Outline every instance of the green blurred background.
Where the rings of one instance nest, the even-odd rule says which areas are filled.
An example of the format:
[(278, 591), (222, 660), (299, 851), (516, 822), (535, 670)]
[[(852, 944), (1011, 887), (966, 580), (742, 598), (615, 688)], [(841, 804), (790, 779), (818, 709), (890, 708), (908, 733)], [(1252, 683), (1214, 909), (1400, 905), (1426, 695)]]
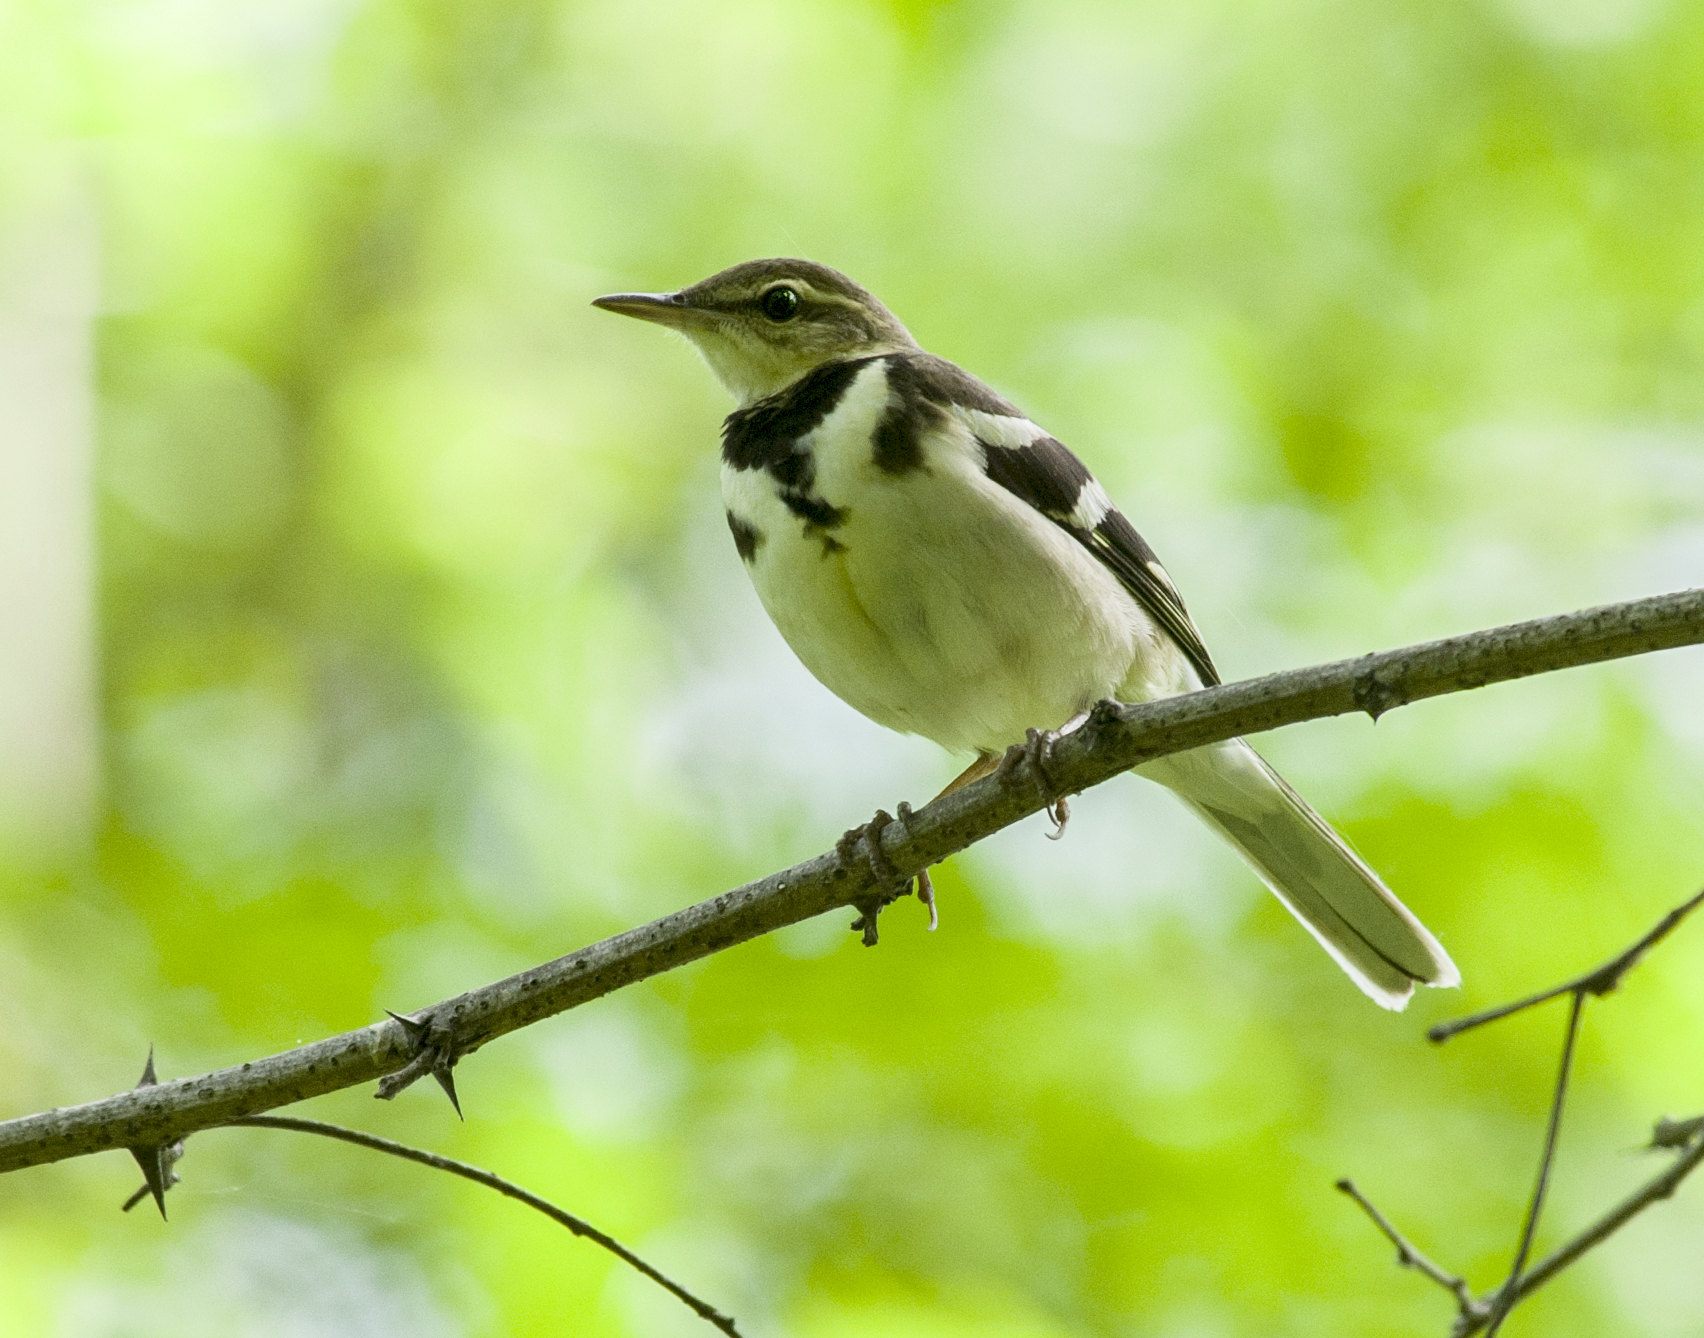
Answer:
[[(1704, 528), (1704, 6), (1679, 0), (1149, 1), (8, 0), (0, 22), (0, 1116), (98, 1097), (134, 1082), (151, 1041), (164, 1077), (246, 1060), (469, 988), (818, 852), (878, 805), (927, 798), (956, 762), (860, 720), (805, 675), (764, 619), (726, 535), (715, 476), (722, 393), (685, 345), (587, 307), (607, 290), (675, 287), (754, 255), (808, 254), (878, 292), (925, 343), (1003, 389), (1084, 456), (1170, 565), (1229, 679), (1702, 581)], [(352, 1091), (301, 1108), (480, 1162), (588, 1216), (739, 1317), (754, 1338), (1443, 1334), (1449, 1298), (1408, 1273), (1330, 1182), (1350, 1174), (1439, 1258), (1487, 1286), (1507, 1261), (1530, 1180), (1562, 1020), (1559, 1010), (1429, 1049), (1426, 1022), (1549, 984), (1616, 949), (1704, 880), (1704, 656), (1683, 651), (1267, 736), (1261, 745), (1363, 849), (1454, 952), (1467, 984), (1391, 1017), (1369, 1006), (1244, 870), (1161, 792), (1130, 780), (1085, 795), (1063, 844), (1031, 820), (940, 870), (941, 932), (904, 902), (868, 952), (836, 914), (622, 993), (493, 1045), (460, 1070), (466, 1125), (424, 1087), (387, 1106)], [(194, 1137), (169, 1222), (116, 1210), (139, 1177), (122, 1153), (0, 1177), (0, 1334), (73, 1338), (710, 1333), (675, 1302), (529, 1212), (460, 1182), (314, 1139), (232, 1130)], [(1634, 1149), (1655, 1116), (1703, 1108), (1704, 928), (1693, 926), (1589, 1017), (1547, 1240), (1657, 1169)], [(1690, 1185), (1540, 1297), (1509, 1333), (1688, 1336), (1704, 1330), (1704, 1190)]]

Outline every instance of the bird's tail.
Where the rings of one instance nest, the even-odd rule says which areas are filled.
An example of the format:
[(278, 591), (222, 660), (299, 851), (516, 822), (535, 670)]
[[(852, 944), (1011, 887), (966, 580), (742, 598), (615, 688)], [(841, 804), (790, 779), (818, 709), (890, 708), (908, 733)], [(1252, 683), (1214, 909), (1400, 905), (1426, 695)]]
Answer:
[(1135, 769), (1174, 790), (1232, 845), (1368, 996), (1390, 1010), (1404, 1008), (1417, 982), (1435, 986), (1458, 985), (1460, 973), (1436, 939), (1342, 839), (1252, 748), (1239, 739), (1161, 758)]

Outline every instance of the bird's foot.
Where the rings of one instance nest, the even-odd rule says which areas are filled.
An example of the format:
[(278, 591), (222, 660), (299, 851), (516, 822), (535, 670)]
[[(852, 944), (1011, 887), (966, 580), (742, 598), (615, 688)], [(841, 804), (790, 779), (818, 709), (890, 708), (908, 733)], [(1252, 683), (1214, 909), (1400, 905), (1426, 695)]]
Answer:
[(877, 924), (880, 911), (900, 894), (894, 889), (900, 876), (881, 848), (881, 834), (895, 819), (884, 810), (878, 809), (870, 821), (845, 832), (836, 845), (836, 854), (843, 866), (849, 866), (854, 862), (856, 847), (861, 840), (865, 848), (865, 859), (877, 885), (870, 896), (853, 902), (860, 915), (849, 927), (854, 931), (861, 931), (863, 946), (875, 946), (879, 940)]
[(1058, 840), (1064, 835), (1070, 816), (1068, 796), (1062, 793), (1050, 770), (1053, 750), (1059, 739), (1084, 720), (1087, 715), (1078, 715), (1061, 730), (1027, 729), (1025, 744), (1010, 746), (1000, 761), (996, 772), (1007, 784), (1015, 783), (1019, 766), (1025, 766), (1030, 780), (1045, 802), (1045, 810), (1055, 826), (1048, 838)]
[[(881, 847), (881, 833), (897, 819), (882, 809), (878, 809), (872, 819), (843, 833), (836, 845), (836, 855), (844, 867), (854, 863), (857, 844), (862, 840), (866, 847), (866, 860), (872, 874), (879, 883), (889, 884), (898, 880), (899, 875)], [(908, 806), (902, 806), (902, 812), (908, 812)]]
[(1047, 833), (1048, 839), (1056, 841), (1064, 836), (1070, 817), (1069, 796), (1061, 795), (1050, 803), (1045, 810), (1049, 818), (1054, 824), (1054, 830)]
[[(927, 908), (929, 913), (928, 931), (933, 932), (938, 928), (939, 920), (937, 905), (931, 878), (927, 866), (919, 869), (914, 877), (915, 891), (919, 902)], [(909, 827), (913, 812), (908, 802), (902, 800), (898, 806), (895, 821), (909, 834)]]
[(836, 854), (843, 866), (850, 866), (856, 859), (856, 849), (860, 841), (864, 843), (866, 861), (876, 884), (870, 896), (853, 902), (860, 915), (849, 928), (861, 932), (864, 946), (875, 946), (879, 940), (877, 924), (880, 911), (915, 886), (920, 900), (930, 911), (930, 930), (936, 929), (938, 918), (932, 884), (926, 868), (915, 875), (902, 875), (888, 858), (880, 843), (883, 830), (896, 822), (905, 830), (913, 814), (910, 805), (901, 801), (897, 818), (879, 809), (869, 822), (845, 832), (836, 844)]

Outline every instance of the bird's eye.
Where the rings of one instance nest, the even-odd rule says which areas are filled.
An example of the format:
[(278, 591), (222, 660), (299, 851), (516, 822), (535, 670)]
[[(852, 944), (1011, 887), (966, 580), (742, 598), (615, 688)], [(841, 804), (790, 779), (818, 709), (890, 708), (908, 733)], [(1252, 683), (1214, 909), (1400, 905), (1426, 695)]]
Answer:
[(761, 309), (767, 318), (776, 323), (786, 322), (794, 317), (798, 312), (800, 300), (796, 291), (790, 287), (781, 286), (772, 289), (765, 293), (760, 300)]

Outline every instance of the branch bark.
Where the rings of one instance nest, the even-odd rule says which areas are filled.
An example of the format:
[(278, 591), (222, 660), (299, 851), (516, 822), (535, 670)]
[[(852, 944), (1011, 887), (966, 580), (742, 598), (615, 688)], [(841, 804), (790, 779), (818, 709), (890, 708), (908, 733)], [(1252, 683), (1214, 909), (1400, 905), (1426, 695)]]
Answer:
[[(876, 907), (893, 889), (880, 885), (869, 858), (845, 860), (828, 853), (596, 944), (420, 1011), (413, 1026), (392, 1019), (237, 1066), (0, 1123), (0, 1173), (109, 1149), (168, 1145), (186, 1134), (396, 1073), (419, 1059), (421, 1023), (427, 1023), (445, 1065), (503, 1035), (643, 979), (842, 906)], [(1043, 808), (1054, 796), (1086, 790), (1154, 757), (1303, 721), (1362, 711), (1373, 717), (1410, 702), (1555, 670), (1704, 642), (1704, 588), (1515, 624), (1135, 705), (1100, 704), (1084, 726), (1060, 740), (1047, 760), (1045, 778), (1028, 762), (945, 796), (878, 833), (878, 857), (903, 874), (922, 870)]]

